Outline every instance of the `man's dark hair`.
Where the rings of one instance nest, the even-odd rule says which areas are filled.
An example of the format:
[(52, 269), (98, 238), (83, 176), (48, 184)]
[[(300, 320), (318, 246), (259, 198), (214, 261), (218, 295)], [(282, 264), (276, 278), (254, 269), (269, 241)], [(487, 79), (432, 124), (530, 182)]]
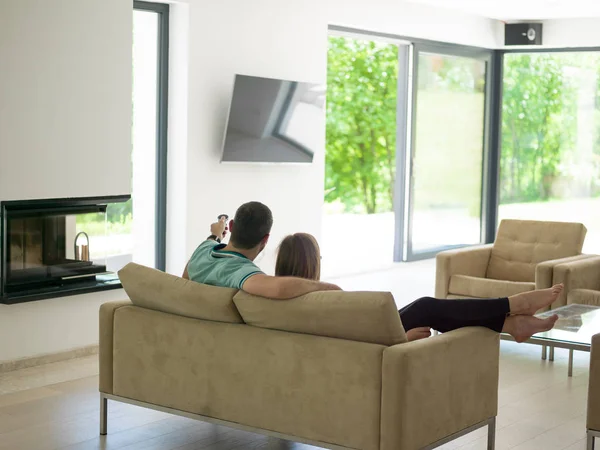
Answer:
[(259, 202), (249, 202), (240, 206), (236, 212), (234, 219), (234, 226), (231, 232), (230, 242), (236, 247), (243, 249), (250, 249), (256, 247), (266, 235), (270, 233), (272, 227), (273, 221), (271, 210), (265, 205)]

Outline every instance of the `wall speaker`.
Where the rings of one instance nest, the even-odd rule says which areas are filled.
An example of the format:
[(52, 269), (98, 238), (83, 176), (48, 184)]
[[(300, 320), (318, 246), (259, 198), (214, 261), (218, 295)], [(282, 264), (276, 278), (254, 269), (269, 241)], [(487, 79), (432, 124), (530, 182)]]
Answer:
[(516, 23), (514, 24), (505, 24), (505, 45), (542, 45), (542, 23)]

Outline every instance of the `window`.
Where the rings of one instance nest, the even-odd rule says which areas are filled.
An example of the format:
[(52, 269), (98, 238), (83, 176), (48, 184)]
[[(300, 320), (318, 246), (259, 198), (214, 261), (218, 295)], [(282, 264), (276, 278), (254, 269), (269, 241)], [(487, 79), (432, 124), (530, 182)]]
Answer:
[(537, 53), (509, 53), (504, 56), (504, 66), (500, 168), (499, 219), (507, 218), (582, 222), (588, 229), (584, 252), (600, 252), (600, 130), (600, 52), (541, 52)]
[(427, 253), (447, 247), (477, 244), (481, 242), (481, 228), (482, 182), (484, 153), (487, 57), (478, 58), (431, 52), (425, 49), (417, 54), (417, 78), (415, 88), (414, 140), (412, 151), (411, 189), (409, 218), (410, 236), (408, 246), (409, 254)]
[[(329, 38), (328, 61), (324, 236), (323, 242), (324, 270), (328, 275), (380, 268), (393, 262), (427, 258), (444, 249), (483, 243), (485, 225), (491, 215), (486, 195), (491, 184), (488, 176), (489, 138), (492, 51), (488, 50), (400, 37), (379, 33), (367, 34), (341, 27), (330, 27), (337, 34)], [(366, 229), (388, 244), (347, 249), (347, 243), (364, 234)]]
[[(322, 248), (323, 258), (323, 270), (327, 275), (349, 273), (359, 270), (370, 270), (390, 265), (393, 261), (395, 228), (394, 205), (394, 193), (396, 169), (397, 101), (399, 59), (399, 48), (409, 46), (363, 37), (330, 36), (329, 40), (328, 61), (326, 137), (325, 197)], [(390, 243), (388, 245), (368, 245), (368, 239), (376, 239)], [(357, 243), (363, 239), (364, 245), (348, 245), (349, 241)]]
[(133, 25), (133, 88), (132, 165), (132, 200), (116, 211), (114, 217), (128, 225), (128, 231), (132, 234), (129, 243), (133, 261), (149, 266), (161, 269), (165, 269), (166, 209), (166, 150), (168, 43), (168, 5), (156, 3), (134, 2)]

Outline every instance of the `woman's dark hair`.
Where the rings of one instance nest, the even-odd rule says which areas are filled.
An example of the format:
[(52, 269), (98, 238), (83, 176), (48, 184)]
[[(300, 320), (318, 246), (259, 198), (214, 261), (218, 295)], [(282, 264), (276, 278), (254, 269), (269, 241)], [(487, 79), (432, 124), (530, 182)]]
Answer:
[(275, 276), (294, 276), (318, 281), (320, 278), (320, 267), (321, 259), (319, 246), (316, 240), (312, 235), (305, 233), (297, 233), (285, 237), (279, 246), (275, 270)]
[(271, 211), (267, 206), (259, 202), (249, 202), (240, 206), (237, 210), (233, 221), (234, 225), (231, 232), (230, 242), (236, 247), (242, 249), (251, 249), (255, 247), (270, 233), (273, 223), (273, 219)]

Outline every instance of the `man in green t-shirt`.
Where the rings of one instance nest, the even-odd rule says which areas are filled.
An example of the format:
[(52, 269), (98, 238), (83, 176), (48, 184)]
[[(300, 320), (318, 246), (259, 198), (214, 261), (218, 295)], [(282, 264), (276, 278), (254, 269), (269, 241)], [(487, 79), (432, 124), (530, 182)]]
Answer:
[(341, 290), (333, 284), (292, 277), (275, 277), (264, 274), (253, 262), (267, 245), (273, 222), (272, 213), (266, 205), (258, 202), (248, 202), (239, 207), (233, 220), (229, 222), (230, 238), (228, 245), (219, 243), (226, 233), (226, 218), (222, 217), (218, 222), (211, 225), (211, 235), (195, 250), (186, 267), (183, 277), (204, 284), (240, 289), (251, 294), (274, 299), (287, 299), (297, 297), (314, 291)]

